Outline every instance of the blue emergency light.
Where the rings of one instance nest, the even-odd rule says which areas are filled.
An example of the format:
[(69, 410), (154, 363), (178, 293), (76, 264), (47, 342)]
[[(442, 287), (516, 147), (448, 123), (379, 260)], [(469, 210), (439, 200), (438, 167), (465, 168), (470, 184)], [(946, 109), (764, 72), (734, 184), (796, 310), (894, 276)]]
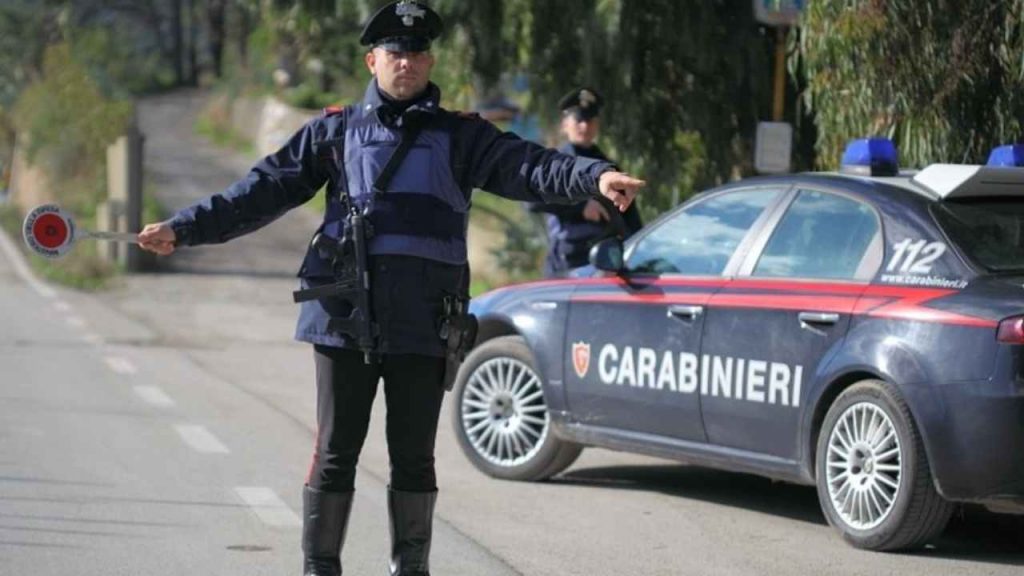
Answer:
[(897, 151), (892, 141), (886, 138), (866, 138), (853, 140), (848, 143), (841, 160), (840, 172), (850, 174), (865, 176), (897, 176), (899, 171)]
[(1024, 145), (1019, 144), (1007, 145), (997, 147), (992, 150), (986, 164), (988, 166), (1019, 167), (1024, 165)]

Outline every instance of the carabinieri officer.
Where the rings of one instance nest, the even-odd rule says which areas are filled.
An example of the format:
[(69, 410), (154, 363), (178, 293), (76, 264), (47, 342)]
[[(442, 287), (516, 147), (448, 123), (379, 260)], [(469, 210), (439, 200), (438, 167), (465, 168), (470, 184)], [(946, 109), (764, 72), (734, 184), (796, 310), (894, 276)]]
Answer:
[[(246, 177), (223, 191), (177, 213), (171, 220), (146, 226), (139, 236), (140, 247), (166, 256), (179, 246), (222, 243), (258, 229), (311, 198), (327, 183), (327, 206), (319, 234), (338, 241), (351, 236), (356, 216), (364, 216), (372, 233), (366, 235), (369, 312), (372, 332), (361, 332), (364, 341), (331, 327), (331, 319), (350, 317), (353, 302), (331, 296), (303, 302), (295, 338), (313, 344), (318, 398), (316, 448), (304, 490), (304, 575), (340, 575), (340, 554), (353, 501), (355, 473), (379, 379), (383, 379), (387, 410), (386, 434), (391, 467), (388, 500), (392, 542), (391, 575), (428, 575), (433, 511), (437, 493), (433, 454), (438, 417), (445, 389), (447, 321), (452, 302), (465, 302), (468, 283), (466, 237), (471, 191), (477, 187), (514, 200), (576, 203), (601, 193), (625, 211), (644, 182), (614, 170), (607, 162), (565, 155), (502, 132), (480, 117), (441, 109), (439, 88), (428, 80), (435, 60), (429, 49), (442, 30), (441, 18), (425, 4), (402, 0), (382, 7), (365, 25), (360, 42), (370, 48), (364, 59), (373, 76), (360, 103), (330, 110), (298, 131), (279, 151), (258, 162)], [(335, 256), (351, 267), (351, 254), (309, 248), (299, 271), (302, 288), (324, 287), (335, 282)]]
[[(545, 214), (548, 237), (548, 252), (545, 258), (544, 269), (545, 278), (566, 276), (572, 269), (587, 265), (591, 247), (602, 239), (611, 235), (610, 216), (598, 200), (590, 199), (574, 205), (531, 203), (528, 210)], [(557, 149), (563, 153), (611, 162), (596, 143), (600, 129), (600, 114), (604, 100), (593, 88), (579, 87), (564, 95), (558, 105), (562, 113), (561, 130), (568, 141)], [(642, 229), (642, 220), (635, 202), (622, 215), (622, 240)]]

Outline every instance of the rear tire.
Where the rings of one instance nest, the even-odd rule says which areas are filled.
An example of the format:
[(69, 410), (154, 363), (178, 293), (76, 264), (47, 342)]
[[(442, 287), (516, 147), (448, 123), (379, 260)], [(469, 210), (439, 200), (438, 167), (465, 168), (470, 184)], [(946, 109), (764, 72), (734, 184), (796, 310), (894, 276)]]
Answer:
[(452, 411), (453, 422), (460, 447), (475, 467), (493, 477), (512, 480), (536, 481), (546, 479), (563, 471), (574, 462), (582, 450), (581, 446), (558, 438), (553, 432), (544, 395), (543, 385), (532, 356), (524, 340), (518, 336), (507, 336), (490, 340), (480, 345), (469, 355), (459, 371), (454, 387), (455, 406)]
[(857, 548), (884, 551), (918, 548), (938, 536), (945, 528), (954, 510), (954, 504), (943, 499), (935, 489), (923, 443), (907, 405), (894, 387), (880, 380), (866, 380), (849, 387), (835, 400), (824, 419), (817, 443), (816, 481), (819, 500), (828, 522), (840, 532), (845, 540)]

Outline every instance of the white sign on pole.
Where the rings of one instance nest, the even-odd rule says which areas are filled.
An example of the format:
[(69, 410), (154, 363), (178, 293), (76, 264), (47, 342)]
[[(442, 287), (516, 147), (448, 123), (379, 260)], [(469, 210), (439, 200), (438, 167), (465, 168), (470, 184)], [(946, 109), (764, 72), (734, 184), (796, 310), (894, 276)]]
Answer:
[(781, 122), (759, 122), (757, 129), (755, 147), (755, 168), (759, 173), (770, 174), (786, 173), (791, 170), (792, 134), (792, 127), (789, 123)]
[(769, 26), (793, 26), (798, 22), (800, 13), (805, 6), (808, 0), (754, 0), (754, 8), (756, 20)]

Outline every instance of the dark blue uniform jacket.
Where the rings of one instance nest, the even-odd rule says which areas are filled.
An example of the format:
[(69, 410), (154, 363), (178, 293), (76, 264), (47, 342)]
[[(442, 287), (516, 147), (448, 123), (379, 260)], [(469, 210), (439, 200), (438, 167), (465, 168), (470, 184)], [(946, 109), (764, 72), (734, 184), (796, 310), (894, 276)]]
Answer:
[[(545, 276), (561, 276), (568, 271), (588, 264), (589, 250), (594, 243), (610, 234), (606, 223), (595, 223), (584, 218), (583, 213), (586, 202), (568, 205), (540, 203), (530, 203), (530, 211), (545, 213), (549, 248), (545, 261)], [(557, 150), (567, 154), (610, 162), (598, 146), (584, 147), (566, 143)], [(622, 215), (626, 228), (626, 238), (642, 228), (642, 222), (635, 201)]]
[[(570, 156), (538, 145), (501, 130), (475, 115), (454, 113), (439, 108), (440, 92), (432, 83), (424, 96), (407, 109), (398, 113), (379, 93), (375, 80), (370, 83), (363, 101), (354, 105), (361, 111), (374, 112), (385, 125), (401, 125), (401, 117), (412, 112), (433, 115), (438, 125), (450, 132), (452, 174), (468, 199), (472, 189), (480, 188), (515, 201), (575, 204), (598, 193), (597, 181), (599, 174), (613, 167), (607, 162)], [(329, 113), (306, 124), (278, 151), (259, 161), (249, 174), (223, 191), (177, 213), (171, 221), (179, 245), (222, 243), (265, 226), (293, 208), (310, 199), (327, 184), (328, 213), (338, 213), (330, 207), (345, 184), (337, 181), (325, 151), (325, 143), (344, 140), (346, 114)], [(415, 256), (393, 254), (370, 257), (373, 311), (381, 330), (380, 351), (386, 353), (409, 353), (443, 356), (444, 348), (437, 329), (442, 297), (466, 284), (466, 266)], [(326, 299), (303, 304), (295, 337), (299, 340), (332, 346), (351, 347), (347, 337), (326, 330), (328, 317), (347, 314), (346, 305)], [(303, 286), (319, 285), (331, 281), (323, 272), (330, 269), (313, 250), (307, 254), (299, 273)], [(323, 229), (333, 223), (326, 214)]]

